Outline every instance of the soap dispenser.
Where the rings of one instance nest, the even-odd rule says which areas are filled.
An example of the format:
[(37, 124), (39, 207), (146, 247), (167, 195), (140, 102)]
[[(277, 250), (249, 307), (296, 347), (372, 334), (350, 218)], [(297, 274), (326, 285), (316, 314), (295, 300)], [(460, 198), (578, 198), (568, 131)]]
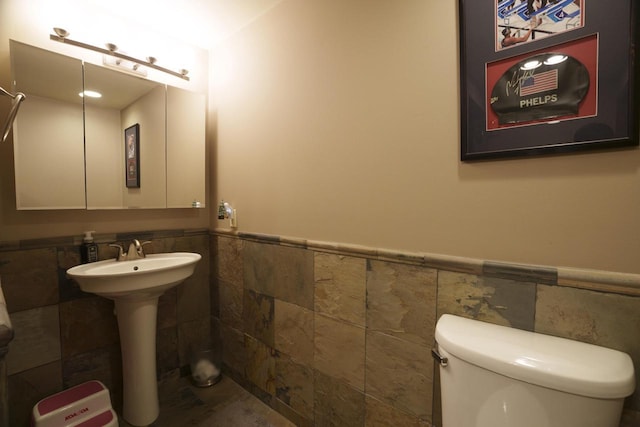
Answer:
[(82, 263), (94, 262), (98, 261), (98, 247), (94, 240), (92, 234), (95, 231), (85, 231), (84, 234), (83, 242), (81, 246), (81, 259)]

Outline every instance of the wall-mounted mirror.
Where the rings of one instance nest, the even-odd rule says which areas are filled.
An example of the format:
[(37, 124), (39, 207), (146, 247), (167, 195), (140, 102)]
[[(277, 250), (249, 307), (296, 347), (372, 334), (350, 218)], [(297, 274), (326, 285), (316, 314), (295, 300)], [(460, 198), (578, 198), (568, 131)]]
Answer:
[(11, 52), (12, 70), (15, 89), (27, 94), (13, 128), (17, 209), (82, 209), (86, 207), (85, 194), (83, 118), (83, 102), (79, 95), (83, 89), (82, 61), (11, 41)]
[[(85, 89), (101, 95), (100, 97), (85, 96), (85, 145), (87, 192), (87, 209), (142, 208), (166, 208), (166, 118), (166, 94), (164, 85), (91, 64), (85, 64)], [(125, 183), (125, 164), (127, 160), (125, 130), (137, 124), (138, 128), (136, 169), (133, 173), (138, 174), (139, 187), (127, 187)]]
[[(21, 113), (14, 126), (17, 209), (110, 209), (186, 207), (205, 207), (205, 95), (190, 92), (110, 69), (16, 42), (10, 41), (15, 88), (27, 94)], [(135, 125), (137, 129), (134, 176), (136, 185), (129, 181), (131, 160), (126, 150), (125, 132), (129, 132)], [(79, 96), (89, 90), (99, 93), (101, 97)], [(81, 77), (84, 64), (84, 85)]]
[(171, 208), (189, 206), (196, 202), (200, 207), (204, 207), (205, 179), (200, 178), (205, 176), (205, 117), (206, 107), (204, 95), (168, 86), (167, 91), (167, 206)]

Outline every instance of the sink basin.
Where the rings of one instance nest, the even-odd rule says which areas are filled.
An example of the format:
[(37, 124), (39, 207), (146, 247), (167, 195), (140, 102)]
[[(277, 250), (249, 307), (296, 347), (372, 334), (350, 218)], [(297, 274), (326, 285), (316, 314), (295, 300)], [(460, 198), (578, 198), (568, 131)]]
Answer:
[(67, 272), (68, 276), (74, 279), (83, 291), (96, 294), (108, 298), (123, 297), (129, 295), (136, 295), (162, 293), (167, 289), (177, 285), (193, 274), (196, 264), (201, 258), (201, 254), (182, 252), (151, 254), (141, 259), (126, 261), (117, 261), (113, 259), (80, 265), (70, 268)]
[(202, 255), (195, 253), (176, 252), (174, 253), (152, 254), (140, 259), (125, 261), (108, 260), (80, 265), (67, 269), (67, 275), (77, 282), (82, 290), (114, 301), (120, 338), (123, 373), (123, 418), (132, 426), (147, 426), (153, 423), (159, 414), (156, 369), (156, 331), (158, 300), (164, 291), (179, 284), (192, 275)]

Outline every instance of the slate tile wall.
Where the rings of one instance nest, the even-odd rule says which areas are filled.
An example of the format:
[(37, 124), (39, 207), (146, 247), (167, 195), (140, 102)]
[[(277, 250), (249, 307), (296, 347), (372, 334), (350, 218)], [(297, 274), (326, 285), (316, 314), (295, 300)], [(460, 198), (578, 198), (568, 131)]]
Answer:
[[(265, 236), (212, 233), (207, 230), (171, 230), (97, 236), (102, 259), (113, 255), (107, 244), (136, 238), (153, 241), (147, 252), (193, 251), (204, 255), (193, 277), (160, 297), (157, 336), (159, 378), (187, 373), (190, 349), (210, 346), (221, 355), (225, 373), (300, 426), (440, 426), (438, 376), (430, 355), (437, 317), (447, 312), (503, 325), (555, 335), (614, 348), (629, 353), (640, 371), (640, 277), (630, 274), (507, 264), (425, 254), (411, 254), (346, 245)], [(121, 404), (121, 370), (119, 341), (112, 301), (84, 293), (65, 276), (66, 269), (79, 263), (79, 237), (21, 242), (0, 242), (0, 278), (16, 335), (7, 357), (12, 425), (26, 425), (32, 407), (38, 399), (94, 377), (109, 386), (115, 406)], [(640, 392), (628, 399), (622, 427), (640, 425)]]
[[(63, 389), (91, 379), (99, 379), (110, 389), (114, 406), (121, 406), (122, 371), (118, 329), (112, 301), (82, 292), (76, 283), (66, 277), (66, 270), (80, 263), (80, 250), (81, 236), (16, 242), (0, 242), (0, 280), (15, 334), (7, 355), (6, 364), (9, 377), (9, 401), (11, 426), (28, 426), (33, 405), (39, 400)], [(196, 347), (211, 347), (210, 278), (210, 238), (208, 230), (167, 230), (161, 231), (117, 234), (96, 236), (101, 260), (115, 256), (115, 249), (108, 247), (108, 243), (127, 242), (134, 238), (153, 241), (144, 247), (146, 253), (182, 251), (197, 252), (204, 255), (193, 276), (178, 287), (168, 291), (159, 299), (157, 342), (157, 370), (159, 379), (184, 373), (189, 362), (189, 350)]]
[[(212, 292), (217, 292), (219, 308), (212, 308), (220, 333), (214, 337), (214, 346), (221, 349), (224, 371), (261, 399), (300, 426), (441, 426), (438, 374), (431, 356), (437, 318), (448, 313), (516, 328), (560, 336), (622, 350), (630, 354), (640, 370), (640, 276), (541, 266), (517, 265), (427, 254), (410, 254), (355, 246), (241, 233), (213, 232), (212, 237)], [(638, 426), (639, 392), (627, 400), (622, 427)]]

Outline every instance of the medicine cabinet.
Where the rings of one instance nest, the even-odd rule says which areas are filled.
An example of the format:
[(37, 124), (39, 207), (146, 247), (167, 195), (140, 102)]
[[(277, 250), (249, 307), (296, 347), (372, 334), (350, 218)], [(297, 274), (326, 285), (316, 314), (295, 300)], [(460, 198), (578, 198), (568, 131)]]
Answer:
[[(55, 209), (136, 209), (181, 208), (205, 205), (205, 99), (203, 94), (180, 89), (17, 42), (11, 40), (11, 54), (14, 89), (27, 95), (14, 124), (14, 154), (17, 210)], [(135, 124), (137, 128), (136, 174), (139, 185), (127, 185), (125, 135)], [(98, 98), (85, 95), (88, 90), (101, 94)]]

